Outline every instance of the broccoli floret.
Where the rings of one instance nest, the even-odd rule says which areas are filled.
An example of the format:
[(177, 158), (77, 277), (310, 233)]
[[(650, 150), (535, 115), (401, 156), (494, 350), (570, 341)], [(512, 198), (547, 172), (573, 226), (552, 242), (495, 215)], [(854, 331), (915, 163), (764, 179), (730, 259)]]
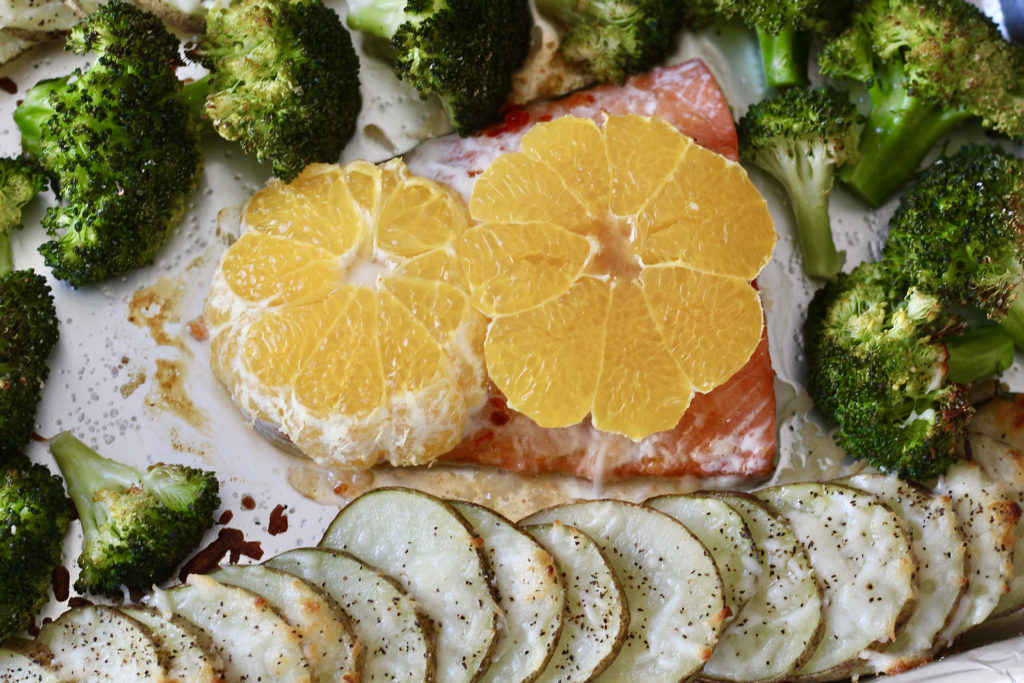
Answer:
[(938, 139), (963, 121), (977, 116), (985, 127), (1016, 139), (1024, 139), (1024, 48), (1005, 42), (995, 24), (980, 10), (964, 0), (866, 0), (852, 15), (850, 28), (826, 43), (819, 57), (820, 70), (827, 76), (857, 80), (868, 87), (870, 107), (861, 140), (859, 160), (840, 171), (840, 178), (871, 205), (878, 205), (913, 177), (919, 165)]
[(20, 226), (22, 208), (43, 188), (44, 176), (40, 170), (22, 159), (0, 158), (0, 466), (6, 466), (21, 458), (34, 429), (36, 409), (41, 397), (41, 389), (49, 373), (47, 360), (59, 337), (58, 322), (51, 291), (45, 278), (29, 270), (13, 270), (9, 238), (12, 230)]
[(966, 382), (1007, 366), (1012, 357), (1012, 347), (1000, 331), (981, 330), (970, 340), (977, 355), (992, 359), (992, 364), (979, 364), (971, 357), (963, 367), (953, 364), (965, 354), (950, 354), (945, 344), (961, 327), (958, 320), (944, 313), (939, 297), (918, 288), (900, 286), (887, 263), (863, 263), (848, 274), (840, 274), (818, 291), (811, 302), (804, 330), (808, 370), (808, 390), (823, 415), (837, 426), (836, 440), (852, 457), (864, 459), (880, 470), (915, 479), (928, 479), (942, 473), (955, 458), (958, 443), (964, 435), (972, 410), (967, 399), (967, 385), (950, 380), (952, 375)]
[(70, 511), (61, 479), (39, 463), (21, 467), (0, 469), (0, 641), (26, 628), (32, 618), (46, 602), (53, 570), (61, 563), (63, 542), (69, 526)]
[(1024, 348), (1024, 258), (1024, 162), (995, 146), (968, 145), (952, 156), (941, 158), (925, 170), (905, 193), (889, 225), (889, 235), (883, 256), (896, 264), (895, 272), (942, 297), (946, 305), (973, 305), (1001, 324), (1020, 347)]
[(76, 54), (96, 53), (90, 67), (34, 86), (14, 114), (22, 139), (23, 150), (33, 157), (53, 180), (63, 203), (48, 210), (43, 222), (52, 239), (39, 248), (55, 276), (75, 286), (96, 282), (150, 263), (186, 210), (186, 199), (198, 183), (201, 166), (198, 122), (185, 103), (173, 68), (180, 63), (177, 40), (154, 15), (119, 0), (111, 0), (72, 29), (65, 47)]
[(622, 83), (627, 76), (647, 70), (663, 61), (675, 47), (683, 17), (683, 5), (677, 0), (537, 0), (537, 7), (540, 12), (551, 17), (564, 27), (565, 31), (558, 48), (569, 62), (579, 62), (600, 81)]
[(717, 13), (723, 18), (737, 19), (756, 32), (762, 56), (762, 62), (767, 85), (774, 87), (804, 86), (808, 84), (807, 68), (812, 37), (825, 39), (836, 34), (846, 26), (855, 2), (850, 0), (717, 0)]
[(75, 590), (115, 597), (123, 595), (122, 586), (132, 590), (144, 590), (170, 577), (176, 568), (201, 541), (204, 534), (214, 523), (214, 513), (219, 505), (219, 483), (212, 472), (180, 465), (157, 464), (142, 471), (104, 457), (66, 431), (50, 440), (50, 449), (67, 483), (69, 493), (78, 513), (84, 535), (83, 548), (77, 562), (81, 570)]
[(791, 89), (753, 105), (737, 126), (741, 157), (772, 175), (785, 189), (795, 216), (797, 229), (804, 258), (804, 269), (812, 277), (832, 278), (841, 268), (844, 258), (834, 247), (827, 204), (837, 170), (855, 153), (859, 136), (858, 115), (855, 107), (844, 92), (825, 87), (811, 90)]
[(226, 6), (215, 6), (208, 15), (205, 33), (193, 53), (212, 74), (186, 87), (186, 92), (200, 90), (203, 113), (223, 139), (239, 142), (246, 153), (254, 153), (260, 162), (270, 162), (274, 175), (289, 182), (311, 162), (337, 162), (343, 148), (353, 134), (361, 105), (358, 74), (359, 62), (349, 34), (336, 13), (317, 0), (241, 0)]
[(522, 64), (529, 50), (533, 20), (528, 1), (523, 0), (349, 0), (348, 27), (387, 41), (396, 74), (425, 96), (431, 94), (439, 98), (453, 127), (461, 135), (468, 135), (498, 119), (512, 89), (512, 75)]

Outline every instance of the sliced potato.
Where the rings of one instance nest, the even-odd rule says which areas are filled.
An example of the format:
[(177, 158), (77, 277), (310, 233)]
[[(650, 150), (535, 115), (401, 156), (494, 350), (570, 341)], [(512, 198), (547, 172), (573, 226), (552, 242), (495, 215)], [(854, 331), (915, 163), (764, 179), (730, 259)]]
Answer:
[(347, 615), (334, 600), (320, 590), (299, 577), (262, 565), (233, 565), (224, 567), (208, 575), (219, 582), (242, 587), (268, 600), (301, 636), (303, 653), (310, 666), (314, 681), (325, 682), (357, 677), (361, 658), (359, 645), (352, 633)]
[(779, 486), (758, 491), (754, 494), (785, 518), (804, 547), (825, 593), (825, 629), (822, 639), (811, 658), (795, 673), (794, 678), (809, 680), (835, 679), (863, 666), (861, 652), (886, 646), (895, 639), (898, 629), (913, 608), (916, 588), (913, 581), (916, 567), (908, 536), (899, 517), (870, 494), (834, 484), (802, 483)]
[(7, 29), (0, 29), (0, 65), (7, 63), (31, 49), (41, 42), (35, 39), (25, 37)]
[(209, 633), (224, 666), (226, 683), (246, 681), (277, 681), (293, 683), (312, 683), (310, 667), (302, 652), (300, 636), (282, 616), (263, 598), (243, 588), (221, 583), (205, 575), (190, 574), (186, 584), (166, 590), (157, 589), (150, 598), (151, 604), (162, 612), (178, 615)]
[[(1020, 507), (1024, 508), (1024, 454), (1007, 443), (985, 435), (976, 434), (970, 438), (971, 456), (987, 475), (1003, 484), (1009, 497)], [(1024, 606), (1024, 523), (1018, 523), (1015, 527), (1013, 549), (1013, 577), (1009, 585), (1009, 591), (1002, 596), (993, 611), (992, 616), (999, 616), (1013, 612)]]
[(562, 572), (563, 584), (566, 594), (566, 612), (561, 633), (554, 653), (535, 683), (581, 683), (592, 679), (608, 666), (625, 640), (629, 618), (629, 610), (621, 584), (598, 545), (587, 535), (575, 528), (556, 523), (523, 526), (524, 530), (544, 546), (556, 559)]
[(493, 576), (492, 580), (502, 615), (498, 639), (488, 667), (479, 680), (497, 683), (516, 683), (532, 681), (539, 675), (552, 655), (560, 637), (566, 603), (561, 573), (555, 560), (538, 542), (504, 517), (482, 506), (458, 501), (450, 501), (457, 511), (468, 521), (476, 535), (481, 539)]
[(644, 504), (667, 514), (686, 526), (707, 548), (719, 569), (724, 584), (726, 601), (732, 615), (737, 615), (753, 593), (762, 569), (750, 532), (740, 514), (722, 500), (702, 495), (666, 495), (648, 500)]
[(669, 516), (650, 508), (615, 500), (592, 500), (548, 508), (530, 516), (523, 522), (529, 524), (558, 522), (578, 528), (598, 543), (617, 575), (625, 591), (630, 612), (630, 620), (626, 638), (615, 658), (597, 680), (614, 681), (681, 681), (697, 673), (710, 657), (728, 613), (721, 577), (709, 553), (693, 534)]
[(406, 488), (382, 488), (364, 494), (344, 507), (332, 522), (320, 543), (321, 547), (345, 550), (396, 579), (409, 593), (434, 623), (436, 635), (435, 661), (438, 679), (447, 683), (461, 683), (475, 680), (485, 668), (496, 641), (499, 610), (488, 579), (489, 570), (479, 543), (466, 522), (449, 504), (428, 494)]
[(119, 610), (148, 627), (163, 659), (168, 662), (168, 678), (179, 683), (217, 683), (223, 680), (224, 670), (220, 658), (215, 654), (213, 642), (208, 633), (175, 615), (164, 616), (152, 608), (136, 606), (122, 606)]
[(824, 604), (822, 591), (806, 551), (786, 521), (769, 510), (763, 503), (747, 493), (717, 493), (710, 494), (726, 503), (741, 516), (750, 532), (761, 568), (756, 585), (750, 598), (726, 628), (712, 656), (701, 672), (701, 678), (720, 681), (764, 682), (785, 680), (808, 660), (820, 642), (824, 623)]
[(89, 605), (70, 609), (40, 629), (36, 641), (52, 653), (51, 665), (58, 669), (60, 680), (123, 683), (133, 681), (167, 681), (167, 670), (156, 643), (149, 630), (140, 622), (113, 608), (97, 605)]
[(360, 683), (374, 683), (400, 680), (415, 683), (433, 680), (433, 645), (429, 635), (429, 625), (412, 600), (396, 582), (347, 553), (319, 548), (300, 548), (283, 553), (267, 561), (267, 565), (302, 578), (330, 595), (349, 616), (353, 631), (362, 645), (363, 662)]
[(54, 38), (68, 31), (78, 22), (79, 18), (62, 0), (5, 0), (0, 6), (0, 28), (26, 39), (44, 40)]
[(936, 651), (948, 645), (960, 634), (990, 617), (1007, 590), (1014, 571), (1012, 557), (1015, 529), (1021, 513), (1019, 506), (1008, 497), (1003, 486), (989, 476), (974, 462), (959, 460), (936, 482), (935, 491), (950, 497), (954, 508), (960, 518), (966, 541), (967, 592), (936, 640)]
[(896, 639), (881, 652), (868, 654), (868, 665), (860, 673), (899, 673), (930, 659), (935, 640), (952, 615), (967, 587), (965, 541), (958, 518), (948, 497), (933, 495), (893, 475), (873, 474), (860, 474), (843, 479), (838, 482), (873, 494), (901, 516), (910, 534), (911, 546), (917, 561), (917, 575), (918, 595), (915, 609)]
[(0, 646), (0, 680), (10, 683), (59, 683), (58, 670), (49, 663), (52, 656), (50, 652), (34, 642), (17, 638), (10, 638)]

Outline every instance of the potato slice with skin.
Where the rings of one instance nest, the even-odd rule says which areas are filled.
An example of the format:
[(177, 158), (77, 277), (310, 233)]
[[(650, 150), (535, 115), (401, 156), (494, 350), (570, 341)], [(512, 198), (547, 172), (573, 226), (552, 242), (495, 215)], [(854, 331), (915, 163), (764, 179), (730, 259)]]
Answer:
[(913, 608), (915, 592), (913, 580), (916, 567), (908, 536), (899, 517), (871, 495), (836, 484), (800, 483), (759, 490), (754, 494), (785, 518), (804, 547), (825, 593), (825, 629), (821, 642), (809, 660), (792, 676), (796, 680), (823, 680), (841, 677), (863, 666), (860, 652), (885, 646), (894, 639), (898, 629)]
[[(979, 434), (971, 436), (969, 441), (971, 457), (988, 476), (1004, 484), (1007, 493), (1019, 506), (1024, 507), (1024, 454), (1011, 445), (986, 435)], [(1000, 616), (1016, 611), (1024, 606), (1024, 524), (1019, 523), (1015, 526), (1013, 552), (1013, 577), (1009, 585), (1009, 590), (1000, 599), (991, 616)]]
[(302, 652), (310, 666), (314, 681), (348, 680), (357, 677), (361, 658), (360, 646), (352, 633), (347, 616), (331, 598), (299, 577), (262, 565), (234, 565), (223, 567), (208, 575), (220, 582), (245, 588), (268, 600), (302, 637)]
[(958, 518), (948, 496), (934, 495), (893, 475), (875, 474), (857, 474), (837, 481), (876, 496), (902, 517), (910, 534), (911, 546), (917, 560), (917, 603), (914, 611), (895, 640), (880, 653), (867, 653), (868, 665), (860, 670), (862, 674), (883, 673), (894, 675), (931, 659), (934, 641), (954, 612), (967, 586), (965, 542)]
[(546, 509), (529, 516), (523, 523), (529, 524), (559, 521), (580, 529), (598, 543), (622, 583), (630, 610), (630, 623), (626, 638), (616, 657), (596, 680), (603, 681), (635, 680), (647, 683), (684, 680), (697, 673), (710, 657), (728, 613), (721, 577), (709, 553), (694, 535), (671, 517), (653, 509), (617, 500), (590, 500)]
[(163, 658), (167, 661), (168, 678), (179, 683), (218, 683), (223, 680), (223, 664), (215, 653), (213, 642), (209, 634), (194, 625), (175, 615), (164, 616), (155, 609), (137, 606), (121, 606), (121, 611), (145, 625), (150, 631)]
[(362, 644), (364, 659), (359, 683), (379, 683), (390, 681), (426, 682), (433, 680), (433, 645), (429, 635), (429, 624), (414, 602), (394, 580), (352, 556), (341, 551), (318, 548), (300, 548), (283, 553), (267, 561), (267, 565), (300, 577), (330, 595), (349, 616), (353, 631)]
[(772, 512), (761, 502), (748, 493), (708, 493), (727, 504), (743, 517), (757, 550), (762, 569), (752, 596), (726, 628), (710, 660), (705, 665), (700, 677), (707, 680), (762, 683), (785, 680), (808, 660), (820, 642), (824, 624), (824, 608), (823, 593), (805, 550), (787, 522)]
[(554, 653), (535, 683), (581, 683), (592, 679), (608, 666), (625, 640), (629, 619), (628, 605), (620, 582), (597, 544), (587, 535), (575, 528), (556, 522), (548, 524), (527, 525), (522, 528), (553, 554), (561, 569), (566, 596), (566, 613), (561, 634)]
[(450, 501), (454, 508), (468, 521), (476, 535), (482, 539), (493, 577), (492, 581), (502, 613), (500, 634), (490, 664), (479, 680), (483, 682), (504, 683), (518, 683), (532, 681), (539, 675), (554, 652), (562, 629), (566, 600), (560, 571), (553, 556), (530, 536), (504, 517), (482, 506), (458, 501)]
[(167, 671), (155, 641), (148, 628), (120, 611), (99, 604), (72, 608), (41, 628), (36, 641), (52, 653), (51, 665), (55, 667), (61, 680), (74, 681), (125, 683), (133, 681), (167, 681)]
[(225, 668), (226, 683), (261, 680), (294, 683), (312, 683), (310, 667), (302, 652), (300, 636), (264, 598), (240, 587), (223, 584), (205, 575), (190, 574), (185, 584), (166, 590), (157, 589), (149, 599), (151, 605), (163, 612), (179, 615), (209, 633)]
[(991, 616), (1001, 598), (1007, 593), (1013, 570), (1012, 555), (1015, 529), (1021, 514), (1020, 506), (1008, 497), (1004, 487), (985, 473), (976, 463), (960, 459), (936, 482), (935, 491), (950, 497), (961, 522), (967, 541), (967, 591), (950, 620), (940, 633), (935, 645), (936, 651), (951, 644), (957, 636)]
[(362, 495), (343, 508), (331, 523), (319, 545), (346, 551), (396, 579), (418, 603), (434, 624), (436, 639), (435, 661), (437, 678), (446, 683), (467, 683), (475, 680), (484, 670), (497, 639), (498, 607), (488, 580), (487, 563), (479, 544), (467, 523), (449, 504), (428, 494), (406, 488), (381, 488)]
[(725, 589), (726, 604), (733, 616), (737, 615), (754, 591), (761, 569), (750, 531), (741, 516), (725, 502), (711, 497), (696, 495), (674, 495), (670, 494), (647, 500), (644, 504), (667, 514), (686, 526), (707, 548), (719, 569)]
[(8, 638), (0, 648), (0, 680), (10, 683), (60, 683), (57, 669), (48, 663), (52, 656), (49, 651), (34, 642), (18, 638)]

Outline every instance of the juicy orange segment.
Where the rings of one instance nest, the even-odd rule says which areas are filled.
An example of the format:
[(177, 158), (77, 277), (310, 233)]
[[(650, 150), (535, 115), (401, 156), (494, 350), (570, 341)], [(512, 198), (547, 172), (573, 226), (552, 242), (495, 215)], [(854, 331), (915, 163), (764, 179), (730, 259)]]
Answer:
[(523, 138), (522, 151), (500, 157), (477, 179), (469, 206), (472, 217), (482, 223), (466, 231), (456, 246), (474, 306), (492, 318), (484, 345), (488, 374), (515, 409), (545, 427), (569, 426), (590, 415), (594, 426), (638, 440), (676, 425), (696, 391), (707, 392), (725, 381), (748, 361), (760, 339), (763, 321), (759, 296), (750, 283), (768, 261), (777, 238), (766, 205), (740, 166), (695, 144), (661, 119), (611, 115), (602, 126), (569, 117), (535, 125)]
[(236, 402), (251, 418), (271, 422), (301, 450), (325, 465), (363, 468), (383, 459), (396, 464), (427, 464), (459, 442), (468, 414), (485, 399), (483, 349), (486, 319), (472, 307), (453, 247), (470, 223), (466, 205), (447, 187), (410, 175), (400, 160), (378, 166), (360, 160), (344, 167), (320, 164), (310, 166), (288, 186), (275, 180), (251, 199), (245, 212), (246, 232), (223, 255), (203, 311), (211, 325), (211, 365)]

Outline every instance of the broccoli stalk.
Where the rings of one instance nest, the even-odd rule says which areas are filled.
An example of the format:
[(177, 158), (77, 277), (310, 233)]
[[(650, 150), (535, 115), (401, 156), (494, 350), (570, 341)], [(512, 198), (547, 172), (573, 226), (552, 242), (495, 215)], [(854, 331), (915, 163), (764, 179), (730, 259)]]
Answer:
[(840, 171), (840, 179), (871, 205), (878, 205), (911, 179), (926, 154), (942, 136), (967, 119), (978, 117), (984, 126), (1017, 139), (1024, 137), (1024, 72), (1018, 50), (1004, 40), (995, 24), (978, 9), (964, 0), (936, 0), (925, 4), (915, 0), (868, 0), (857, 7), (845, 32), (827, 41), (818, 59), (824, 75), (860, 81), (868, 88), (870, 103), (858, 160)]
[(0, 157), (0, 466), (5, 466), (23, 458), (23, 452), (33, 433), (36, 409), (41, 397), (41, 389), (49, 373), (47, 360), (59, 337), (58, 321), (50, 288), (45, 278), (29, 270), (14, 270), (10, 244), (10, 232), (20, 225), (22, 209), (43, 187), (45, 179), (40, 170), (22, 159)]
[[(892, 272), (890, 263), (863, 263), (848, 274), (842, 274), (819, 290), (811, 302), (805, 326), (805, 349), (808, 359), (808, 389), (818, 408), (837, 427), (836, 440), (852, 457), (863, 459), (878, 469), (914, 479), (929, 479), (942, 473), (954, 459), (973, 412), (967, 399), (967, 387), (963, 382), (976, 380), (1010, 362), (1004, 335), (986, 330), (947, 346), (945, 341), (961, 327), (959, 321), (943, 313), (940, 298), (919, 288), (902, 286)], [(957, 344), (972, 343), (972, 353), (990, 360), (984, 364), (964, 356)]]
[(757, 27), (755, 29), (761, 53), (766, 83), (772, 87), (806, 86), (809, 82), (807, 71), (810, 49), (811, 35), (792, 26), (787, 26), (773, 33), (763, 28)]
[(434, 95), (439, 98), (453, 127), (461, 135), (468, 135), (499, 119), (512, 88), (512, 76), (525, 60), (530, 44), (533, 19), (527, 0), (389, 0), (382, 2), (371, 0), (349, 0), (348, 27), (386, 42), (398, 77), (412, 86), (423, 96)]
[(845, 258), (834, 246), (828, 210), (828, 204), (836, 169), (844, 164), (857, 146), (858, 130), (856, 109), (843, 92), (827, 88), (811, 89), (790, 89), (753, 105), (737, 124), (741, 157), (772, 175), (785, 189), (796, 220), (796, 226), (803, 255), (805, 272), (813, 277), (832, 278), (840, 269)]
[(1019, 347), (1024, 348), (1024, 200), (1024, 162), (994, 146), (968, 145), (952, 156), (940, 159), (925, 170), (903, 196), (889, 224), (889, 235), (883, 256), (894, 264), (894, 271), (907, 281), (939, 294), (946, 306), (967, 305), (976, 307), (1000, 325)]
[(75, 586), (78, 591), (117, 597), (123, 595), (122, 585), (130, 590), (147, 589), (171, 576), (176, 568), (200, 542), (204, 534), (214, 523), (214, 513), (219, 505), (219, 486), (214, 473), (180, 465), (157, 464), (142, 471), (104, 457), (65, 431), (50, 440), (50, 449), (66, 481), (71, 498), (78, 512), (84, 535), (83, 549), (78, 561), (81, 572)]
[(0, 641), (24, 629), (47, 600), (53, 570), (61, 563), (63, 543), (69, 526), (70, 511), (61, 479), (39, 463), (25, 466), (0, 469)]
[(275, 175), (288, 182), (312, 162), (336, 162), (348, 140), (352, 137), (361, 105), (358, 74), (359, 64), (350, 36), (336, 13), (317, 0), (241, 0), (226, 6), (213, 7), (207, 18), (206, 31), (193, 52), (211, 74), (185, 87), (185, 99), (208, 119), (221, 137), (238, 142), (246, 153), (254, 153), (260, 162), (269, 162)]
[(22, 147), (54, 181), (63, 204), (47, 210), (43, 223), (52, 239), (39, 248), (55, 276), (75, 286), (97, 282), (151, 262), (185, 212), (187, 198), (198, 183), (201, 164), (197, 121), (184, 103), (174, 69), (180, 62), (178, 41), (154, 15), (119, 0), (111, 0), (73, 28), (65, 46), (77, 54), (96, 53), (92, 65), (63, 78), (44, 81), (33, 87), (15, 113), (15, 121), (22, 135)]
[(647, 70), (663, 61), (675, 47), (683, 17), (682, 5), (678, 0), (537, 0), (537, 7), (540, 12), (552, 18), (566, 29), (558, 49), (569, 62), (579, 62), (600, 81), (622, 83), (627, 76)]

